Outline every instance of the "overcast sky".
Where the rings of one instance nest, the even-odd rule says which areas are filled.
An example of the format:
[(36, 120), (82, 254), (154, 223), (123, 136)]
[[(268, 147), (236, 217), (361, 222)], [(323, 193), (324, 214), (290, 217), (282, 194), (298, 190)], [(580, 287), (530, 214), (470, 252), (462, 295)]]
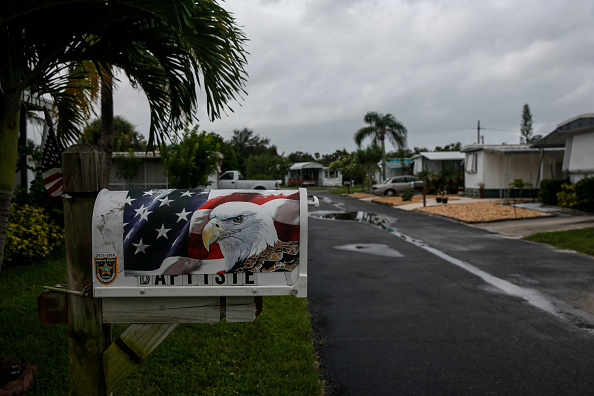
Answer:
[[(429, 149), (455, 142), (465, 145), (476, 142), (479, 119), (485, 144), (519, 144), (522, 108), (527, 102), (532, 110), (535, 134), (548, 134), (559, 123), (578, 114), (594, 112), (594, 1), (590, 0), (365, 0), (251, 1), (229, 0), (220, 4), (233, 14), (249, 40), (247, 97), (230, 105), (236, 111), (211, 123), (203, 110), (198, 114), (200, 129), (230, 138), (234, 129), (250, 128), (286, 154), (296, 151), (331, 153), (338, 149), (356, 150), (353, 134), (364, 125), (363, 116), (369, 111), (393, 114), (408, 130), (408, 147), (425, 147)], [(122, 83), (116, 94), (115, 113), (124, 116), (146, 135), (149, 127), (148, 106), (143, 96)]]

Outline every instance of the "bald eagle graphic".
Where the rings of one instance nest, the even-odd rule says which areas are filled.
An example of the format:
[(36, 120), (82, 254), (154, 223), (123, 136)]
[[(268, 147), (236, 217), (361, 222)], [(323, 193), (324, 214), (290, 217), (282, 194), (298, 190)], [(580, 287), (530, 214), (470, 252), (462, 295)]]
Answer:
[[(294, 226), (299, 224), (299, 201), (287, 199), (275, 199), (261, 205), (251, 202), (243, 202), (237, 201), (222, 203), (211, 210), (196, 214), (193, 219), (192, 232), (196, 234), (201, 234), (201, 241), (206, 251), (210, 252), (214, 244), (218, 245), (225, 262), (224, 272), (258, 272), (291, 271), (299, 264), (299, 241), (290, 240), (286, 241), (279, 239), (277, 228), (281, 224)], [(179, 263), (168, 268), (165, 273), (176, 274), (190, 273), (204, 264), (202, 259), (190, 262)]]

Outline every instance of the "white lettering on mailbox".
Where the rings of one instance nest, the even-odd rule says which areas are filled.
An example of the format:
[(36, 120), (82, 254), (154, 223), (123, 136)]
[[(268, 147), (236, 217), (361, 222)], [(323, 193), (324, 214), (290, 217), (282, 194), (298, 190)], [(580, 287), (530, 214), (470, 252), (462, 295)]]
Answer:
[(146, 275), (136, 276), (138, 286), (142, 287), (155, 286), (197, 286), (201, 287), (216, 286), (254, 286), (258, 285), (257, 278), (257, 273), (251, 272), (243, 273), (204, 274), (170, 275)]

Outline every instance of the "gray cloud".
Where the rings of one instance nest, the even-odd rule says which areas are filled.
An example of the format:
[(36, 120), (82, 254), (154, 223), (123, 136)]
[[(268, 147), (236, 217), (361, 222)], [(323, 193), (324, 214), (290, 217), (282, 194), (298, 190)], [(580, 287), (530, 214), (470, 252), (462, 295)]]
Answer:
[[(363, 115), (368, 111), (391, 113), (407, 127), (409, 147), (433, 147), (459, 141), (464, 145), (475, 141), (477, 120), (484, 127), (485, 143), (518, 143), (522, 106), (529, 102), (534, 118), (535, 133), (545, 134), (553, 130), (556, 124), (578, 114), (592, 112), (594, 50), (594, 3), (588, 0), (566, 0), (474, 1), (454, 0), (432, 1), (329, 0), (245, 2), (235, 0), (222, 3), (236, 18), (250, 40), (247, 45), (249, 78), (245, 100), (230, 105), (236, 111), (211, 124), (203, 110), (198, 115), (201, 128), (229, 138), (234, 130), (246, 127), (267, 138), (283, 152), (302, 151), (325, 153), (340, 149), (354, 150), (353, 133), (363, 125)], [(116, 112), (131, 120), (143, 133), (148, 131), (148, 108), (143, 97), (122, 86), (116, 94)]]

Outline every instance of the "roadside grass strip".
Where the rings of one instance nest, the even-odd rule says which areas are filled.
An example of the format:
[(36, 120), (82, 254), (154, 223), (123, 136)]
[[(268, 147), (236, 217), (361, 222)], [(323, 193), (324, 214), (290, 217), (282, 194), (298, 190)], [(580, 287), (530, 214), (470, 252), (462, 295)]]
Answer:
[(526, 240), (548, 244), (564, 250), (570, 250), (594, 256), (594, 227), (564, 231), (554, 232), (537, 233), (524, 238)]
[[(193, 395), (264, 394), (287, 395), (323, 395), (323, 387), (319, 378), (311, 336), (311, 328), (306, 299), (287, 297), (264, 297), (262, 313), (252, 323), (228, 323), (224, 321), (212, 324), (181, 324), (141, 365), (115, 392), (119, 395), (153, 395), (176, 394)], [(43, 261), (29, 266), (3, 266), (0, 275), (2, 286), (0, 290), (0, 358), (17, 359), (33, 364), (37, 369), (32, 388), (28, 391), (28, 395), (68, 395), (69, 367), (67, 325), (43, 325), (37, 315), (37, 299), (44, 287), (66, 282), (66, 265), (62, 250), (61, 257)], [(127, 325), (112, 325), (113, 340), (125, 329)]]

